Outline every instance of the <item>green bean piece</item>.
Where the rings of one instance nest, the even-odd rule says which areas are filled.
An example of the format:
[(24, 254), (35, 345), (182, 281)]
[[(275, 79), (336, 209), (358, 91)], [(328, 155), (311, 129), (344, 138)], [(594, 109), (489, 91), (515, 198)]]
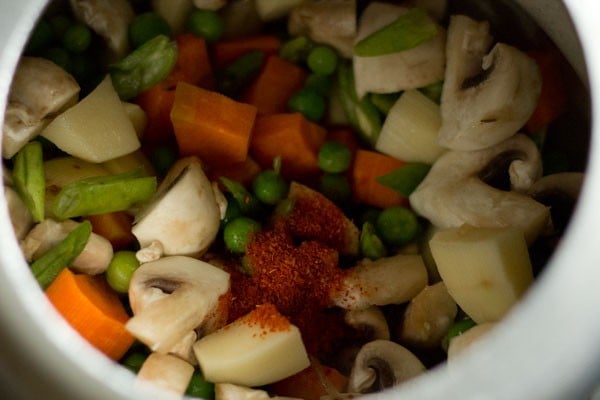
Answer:
[(329, 46), (319, 45), (311, 50), (307, 58), (307, 64), (311, 71), (317, 74), (327, 76), (333, 74), (337, 67), (339, 57), (336, 51)]
[(243, 216), (242, 211), (238, 202), (235, 198), (229, 194), (226, 196), (227, 200), (227, 206), (224, 217), (221, 221), (221, 227), (224, 228), (229, 222), (238, 217)]
[(346, 171), (350, 166), (352, 159), (352, 152), (344, 143), (333, 141), (326, 141), (320, 148), (318, 154), (318, 164), (321, 170), (330, 173), (340, 173)]
[(387, 115), (392, 107), (400, 96), (400, 93), (372, 93), (368, 95), (372, 104), (383, 114)]
[(304, 87), (297, 92), (288, 100), (288, 109), (292, 112), (298, 112), (304, 115), (309, 121), (319, 121), (324, 115), (326, 108), (326, 103), (324, 97), (316, 91), (311, 89), (312, 88)]
[(462, 334), (477, 324), (470, 318), (466, 317), (462, 319), (455, 322), (450, 328), (447, 334), (447, 338), (448, 342), (453, 338)]
[(325, 98), (329, 98), (333, 84), (332, 80), (330, 76), (316, 74), (314, 73), (309, 75), (306, 79), (304, 83), (304, 87), (315, 91)]
[(170, 26), (164, 18), (155, 12), (146, 12), (136, 16), (129, 27), (129, 37), (133, 46), (137, 48), (158, 35), (162, 35), (170, 37), (172, 33)]
[(246, 217), (239, 217), (234, 219), (225, 226), (223, 233), (224, 242), (226, 246), (232, 253), (241, 254), (245, 253), (247, 245), (252, 239), (253, 235), (260, 231), (260, 224), (256, 220)]
[(92, 41), (92, 33), (90, 29), (86, 26), (81, 24), (77, 24), (69, 27), (65, 32), (62, 38), (62, 44), (65, 49), (73, 53), (82, 53), (86, 51), (89, 47)]
[(429, 164), (414, 162), (416, 163), (408, 163), (400, 168), (377, 178), (376, 181), (394, 190), (403, 196), (408, 197), (427, 175), (431, 167)]
[(147, 89), (163, 80), (169, 73), (175, 64), (177, 57), (177, 47), (166, 35), (159, 35), (148, 41), (118, 62), (109, 67), (111, 77), (114, 86), (121, 99), (126, 100), (130, 99)]
[(199, 370), (195, 370), (191, 378), (187, 389), (185, 394), (188, 396), (198, 398), (209, 400), (215, 398), (214, 388), (214, 384), (205, 380), (205, 379)]
[(14, 166), (12, 175), (16, 190), (31, 213), (35, 221), (39, 222), (43, 221), (45, 214), (45, 179), (42, 144), (36, 141), (32, 141), (25, 145), (16, 155), (14, 159)]
[(188, 31), (197, 36), (204, 38), (208, 43), (212, 43), (218, 40), (224, 32), (225, 26), (223, 19), (217, 12), (205, 9), (195, 9), (189, 16), (186, 25)]
[(245, 188), (243, 184), (227, 178), (221, 177), (220, 179), (222, 184), (238, 203), (242, 214), (246, 216), (257, 217), (263, 213), (264, 209), (260, 201), (250, 191)]
[(395, 53), (411, 49), (428, 40), (435, 36), (438, 32), (438, 27), (428, 16), (425, 10), (418, 8), (412, 8), (406, 13), (397, 18), (395, 21), (378, 30), (359, 41), (354, 47), (354, 54), (363, 57), (369, 57), (378, 56)]
[(355, 89), (355, 83), (351, 64), (343, 63), (338, 67), (337, 92), (342, 108), (350, 123), (357, 131), (362, 140), (372, 147), (376, 142), (382, 126), (382, 120), (381, 115), (376, 107), (372, 104), (367, 96), (359, 99)]
[(361, 252), (363, 256), (368, 258), (372, 260), (375, 260), (386, 256), (387, 250), (384, 244), (377, 234), (374, 226), (369, 222), (365, 222), (362, 227), (359, 239), (359, 243)]
[(38, 259), (32, 263), (31, 268), (33, 275), (44, 290), (50, 285), (63, 269), (67, 267), (77, 258), (84, 248), (88, 241), (92, 231), (92, 226), (89, 221), (85, 221), (80, 224), (63, 239), (59, 244), (49, 250)]
[(116, 292), (124, 294), (128, 292), (131, 279), (135, 270), (139, 267), (140, 263), (138, 260), (134, 251), (128, 251), (124, 250), (115, 252), (106, 271), (106, 279), (108, 283)]
[(130, 370), (135, 373), (139, 372), (143, 364), (147, 360), (148, 354), (137, 351), (126, 356), (121, 362), (122, 365)]
[(217, 87), (219, 92), (230, 97), (236, 97), (245, 87), (249, 85), (259, 72), (263, 64), (265, 58), (265, 54), (259, 50), (254, 50), (243, 55), (234, 61), (229, 65), (217, 73)]
[(262, 202), (269, 205), (274, 205), (285, 198), (287, 194), (289, 185), (281, 175), (274, 170), (264, 170), (255, 177), (252, 184), (254, 194)]
[(376, 222), (376, 228), (382, 239), (387, 244), (393, 246), (400, 246), (405, 244), (414, 239), (420, 228), (416, 214), (408, 208), (400, 206), (395, 206), (383, 210), (379, 215)]
[(351, 198), (351, 186), (347, 177), (343, 174), (338, 174), (324, 173), (319, 179), (318, 186), (320, 192), (335, 203), (341, 205), (348, 203)]
[(157, 172), (160, 176), (165, 176), (169, 170), (178, 159), (178, 152), (177, 148), (173, 145), (164, 144), (153, 148), (150, 154), (150, 160), (153, 166)]
[(109, 176), (92, 177), (73, 182), (64, 187), (55, 198), (52, 204), (52, 211), (54, 216), (59, 219), (65, 219), (88, 215), (93, 215), (128, 210), (133, 206), (148, 200), (156, 192), (157, 181), (156, 177), (144, 177), (142, 168), (120, 174)]
[(303, 36), (298, 36), (284, 42), (281, 47), (279, 52), (279, 56), (284, 59), (293, 63), (299, 64), (305, 61), (313, 48), (315, 47), (315, 43), (307, 37)]

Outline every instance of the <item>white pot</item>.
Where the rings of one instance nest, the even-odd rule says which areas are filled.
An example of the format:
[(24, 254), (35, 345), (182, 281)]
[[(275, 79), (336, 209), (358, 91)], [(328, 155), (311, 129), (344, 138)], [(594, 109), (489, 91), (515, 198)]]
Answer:
[[(600, 252), (598, 229), (600, 225), (600, 142), (600, 128), (596, 123), (600, 107), (594, 100), (600, 98), (600, 2), (593, 0), (543, 0), (520, 0), (521, 4), (556, 41), (590, 89), (591, 95), (592, 136), (587, 176), (581, 199), (564, 240), (542, 276), (526, 298), (492, 334), (450, 368), (441, 367), (394, 390), (378, 395), (380, 399), (514, 399), (584, 399), (600, 379)], [(0, 196), (0, 398), (87, 399), (103, 399), (153, 398), (147, 393), (134, 392), (132, 374), (108, 360), (91, 348), (66, 325), (45, 299), (22, 257), (10, 225), (4, 198)], [(0, 0), (0, 111), (5, 108), (11, 76), (23, 45), (46, 1), (42, 0)]]

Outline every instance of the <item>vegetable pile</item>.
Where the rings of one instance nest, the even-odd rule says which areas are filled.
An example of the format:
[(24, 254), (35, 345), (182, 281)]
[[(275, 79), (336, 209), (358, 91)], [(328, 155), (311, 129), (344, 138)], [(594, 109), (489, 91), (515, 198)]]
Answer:
[(32, 273), (49, 300), (74, 330), (104, 355), (132, 370), (139, 380), (183, 396), (223, 399), (245, 396), (316, 399), (374, 392), (397, 385), (453, 358), (498, 323), (530, 288), (566, 227), (584, 175), (546, 145), (554, 123), (567, 115), (568, 90), (562, 58), (550, 43), (534, 48), (518, 48), (493, 38), (489, 22), (451, 14), (443, 0), (434, 9), (419, 1), (405, 3), (298, 0), (81, 1), (49, 9), (32, 33), (13, 80), (3, 128), (4, 188), (15, 232)]

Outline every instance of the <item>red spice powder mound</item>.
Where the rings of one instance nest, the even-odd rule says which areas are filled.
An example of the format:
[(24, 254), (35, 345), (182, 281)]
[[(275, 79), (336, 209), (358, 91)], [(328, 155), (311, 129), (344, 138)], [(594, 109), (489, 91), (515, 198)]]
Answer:
[(291, 330), (291, 325), (288, 319), (281, 314), (274, 305), (267, 303), (265, 304), (257, 305), (255, 309), (243, 317), (240, 321), (249, 325), (250, 326), (254, 326), (258, 325), (262, 329), (261, 336), (263, 336), (270, 332), (279, 332)]

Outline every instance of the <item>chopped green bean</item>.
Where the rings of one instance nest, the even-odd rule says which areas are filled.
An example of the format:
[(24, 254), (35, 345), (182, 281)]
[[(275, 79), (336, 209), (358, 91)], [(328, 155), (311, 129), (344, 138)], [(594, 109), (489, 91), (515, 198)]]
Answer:
[(386, 248), (382, 241), (377, 234), (373, 225), (369, 222), (365, 222), (362, 227), (359, 240), (360, 249), (363, 256), (368, 258), (372, 260), (375, 260), (386, 256), (387, 252)]
[(438, 32), (438, 27), (422, 8), (412, 8), (406, 13), (397, 18), (395, 21), (378, 30), (359, 41), (354, 47), (354, 52), (356, 56), (368, 57), (377, 56), (399, 52), (411, 49), (428, 40), (435, 36)]
[(25, 145), (16, 155), (14, 161), (14, 166), (12, 174), (16, 190), (27, 207), (30, 211), (35, 221), (40, 222), (44, 219), (45, 209), (45, 176), (43, 163), (42, 144), (36, 141), (32, 141)]
[(450, 328), (447, 334), (447, 338), (448, 342), (453, 338), (462, 334), (477, 324), (470, 318), (467, 317), (455, 322)]
[(263, 52), (256, 50), (247, 53), (238, 58), (229, 65), (217, 73), (217, 86), (219, 92), (230, 97), (235, 97), (249, 84), (258, 73), (263, 64), (265, 56)]
[(316, 74), (314, 73), (309, 75), (306, 79), (304, 83), (304, 87), (308, 89), (314, 90), (322, 96), (326, 98), (329, 96), (333, 84), (332, 80), (330, 76)]
[(103, 176), (88, 178), (73, 182), (64, 187), (55, 198), (52, 204), (53, 215), (57, 218), (62, 219), (120, 211), (129, 210), (133, 205), (149, 200), (156, 190), (157, 182), (156, 177), (144, 177), (141, 168), (132, 171), (110, 176)]
[(188, 385), (185, 395), (189, 396), (204, 399), (213, 399), (215, 395), (214, 394), (214, 384), (208, 381), (206, 381), (200, 371), (196, 370), (193, 374)]
[(243, 215), (254, 217), (257, 217), (263, 213), (263, 206), (256, 196), (255, 196), (240, 183), (224, 177), (219, 178), (223, 185), (238, 203), (241, 211)]
[(284, 59), (293, 63), (299, 63), (304, 62), (307, 58), (310, 52), (315, 46), (314, 42), (313, 42), (308, 38), (304, 36), (299, 36), (291, 39), (283, 43), (281, 47), (279, 52), (279, 56)]
[(403, 196), (408, 197), (427, 175), (431, 167), (430, 165), (423, 163), (416, 163), (408, 163), (402, 167), (376, 179), (378, 182), (396, 191)]
[(444, 82), (443, 81), (439, 81), (426, 86), (419, 89), (420, 91), (433, 101), (438, 104), (440, 104), (442, 94), (443, 90), (443, 86)]
[(113, 64), (109, 67), (112, 80), (114, 86), (121, 99), (126, 100), (130, 99), (164, 79), (169, 73), (175, 64), (177, 57), (177, 49), (175, 44), (165, 35), (158, 35), (141, 46), (117, 63)]
[(84, 221), (68, 234), (64, 240), (41, 256), (41, 257), (32, 263), (31, 270), (41, 287), (45, 289), (50, 285), (63, 269), (71, 264), (79, 255), (84, 248), (88, 241), (92, 231), (92, 224), (88, 221)]
[(400, 93), (371, 93), (369, 96), (371, 103), (381, 112), (386, 115), (387, 115), (392, 107), (400, 96)]

